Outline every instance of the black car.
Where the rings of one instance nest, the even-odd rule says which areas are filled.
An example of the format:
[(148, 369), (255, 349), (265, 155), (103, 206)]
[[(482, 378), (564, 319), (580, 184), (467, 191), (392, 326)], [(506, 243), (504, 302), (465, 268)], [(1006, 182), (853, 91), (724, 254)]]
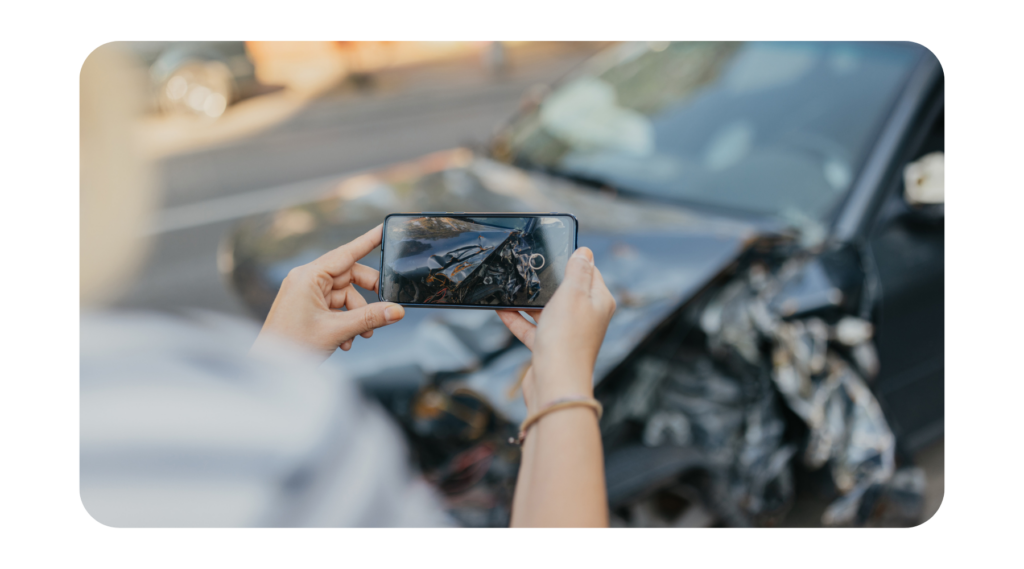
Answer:
[[(231, 285), (259, 317), (265, 315), (287, 271), (370, 229), (389, 213), (422, 211), (571, 212), (580, 220), (579, 244), (590, 247), (619, 305), (595, 367), (596, 394), (607, 406), (602, 424), (612, 522), (621, 525), (770, 525), (783, 519), (797, 492), (813, 488), (832, 500), (821, 521), (832, 526), (874, 523), (881, 518), (919, 524), (924, 478), (909, 456), (943, 434), (944, 312), (944, 229), (941, 190), (922, 200), (907, 185), (925, 183), (920, 164), (941, 162), (944, 143), (943, 73), (930, 51), (911, 43), (638, 43), (607, 48), (522, 110), (482, 149), (453, 149), (373, 173), (343, 179), (318, 201), (245, 220), (224, 240), (222, 264)], [(507, 524), (519, 449), (506, 443), (526, 411), (513, 389), (531, 356), (489, 311), (410, 310), (401, 325), (386, 328), (342, 358), (346, 369), (403, 425), (417, 464), (444, 495), (452, 514), (469, 526)]]

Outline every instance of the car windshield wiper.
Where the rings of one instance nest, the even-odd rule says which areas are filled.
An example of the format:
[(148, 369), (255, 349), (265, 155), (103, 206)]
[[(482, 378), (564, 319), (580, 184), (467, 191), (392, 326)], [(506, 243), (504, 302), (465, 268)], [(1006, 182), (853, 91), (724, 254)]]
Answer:
[(565, 171), (554, 167), (542, 165), (522, 158), (517, 157), (512, 160), (512, 164), (522, 169), (539, 172), (547, 175), (564, 179), (574, 182), (580, 185), (596, 189), (608, 189), (613, 190), (619, 193), (634, 194), (639, 195), (640, 193), (619, 186), (599, 177)]

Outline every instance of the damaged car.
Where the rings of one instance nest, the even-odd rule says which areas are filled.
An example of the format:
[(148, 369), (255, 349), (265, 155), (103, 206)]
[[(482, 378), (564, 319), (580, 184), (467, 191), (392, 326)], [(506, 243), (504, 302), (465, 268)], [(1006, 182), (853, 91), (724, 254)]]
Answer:
[[(453, 149), (325, 185), (321, 199), (241, 221), (223, 240), (218, 263), (228, 282), (259, 318), (265, 316), (287, 271), (367, 231), (393, 212), (571, 212), (579, 219), (579, 244), (590, 248), (618, 304), (595, 367), (595, 394), (606, 408), (601, 423), (613, 526), (754, 526), (783, 524), (797, 494), (812, 492), (826, 502), (820, 522), (831, 526), (920, 523), (926, 477), (911, 456), (943, 435), (944, 361), (943, 72), (936, 58), (921, 45), (907, 43), (680, 43), (625, 43), (605, 49), (538, 98), (531, 98), (484, 147)], [(402, 426), (419, 469), (439, 490), (451, 515), (467, 526), (507, 525), (520, 450), (507, 442), (527, 413), (516, 387), (530, 361), (530, 351), (511, 336), (493, 312), (470, 310), (409, 310), (401, 325), (377, 330), (375, 339), (344, 355), (344, 367)], [(362, 262), (378, 267), (376, 253)]]

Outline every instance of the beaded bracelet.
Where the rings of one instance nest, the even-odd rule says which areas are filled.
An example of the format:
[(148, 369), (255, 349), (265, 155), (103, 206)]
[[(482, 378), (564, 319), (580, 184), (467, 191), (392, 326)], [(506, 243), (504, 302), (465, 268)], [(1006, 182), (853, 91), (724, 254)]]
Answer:
[(528, 429), (545, 415), (555, 411), (567, 408), (582, 406), (592, 408), (596, 413), (599, 421), (603, 413), (603, 408), (600, 402), (593, 398), (581, 397), (566, 397), (554, 400), (536, 413), (527, 417), (520, 426), (518, 437), (509, 439), (510, 444), (522, 445), (525, 440)]

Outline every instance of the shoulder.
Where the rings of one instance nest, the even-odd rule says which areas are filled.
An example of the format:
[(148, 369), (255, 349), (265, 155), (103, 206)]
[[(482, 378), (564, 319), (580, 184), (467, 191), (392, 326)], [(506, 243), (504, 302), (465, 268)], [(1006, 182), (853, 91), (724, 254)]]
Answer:
[(401, 433), (375, 405), (368, 405), (339, 368), (318, 367), (302, 355), (285, 347), (257, 360), (247, 353), (259, 330), (249, 322), (201, 312), (178, 316), (142, 313), (83, 315), (81, 326), (81, 496), (87, 510), (101, 523), (118, 526), (373, 525), (431, 525), (445, 521), (435, 497), (409, 471)]
[(80, 443), (82, 500), (97, 520), (110, 525), (251, 525), (274, 498), (278, 482), (317, 452), (327, 431), (335, 431), (338, 420), (350, 415), (346, 410), (358, 407), (358, 393), (339, 378), (326, 377), (302, 357), (283, 354), (278, 358), (255, 360), (246, 354), (256, 331), (249, 322), (203, 314), (180, 316), (141, 313), (83, 315), (81, 323)]

